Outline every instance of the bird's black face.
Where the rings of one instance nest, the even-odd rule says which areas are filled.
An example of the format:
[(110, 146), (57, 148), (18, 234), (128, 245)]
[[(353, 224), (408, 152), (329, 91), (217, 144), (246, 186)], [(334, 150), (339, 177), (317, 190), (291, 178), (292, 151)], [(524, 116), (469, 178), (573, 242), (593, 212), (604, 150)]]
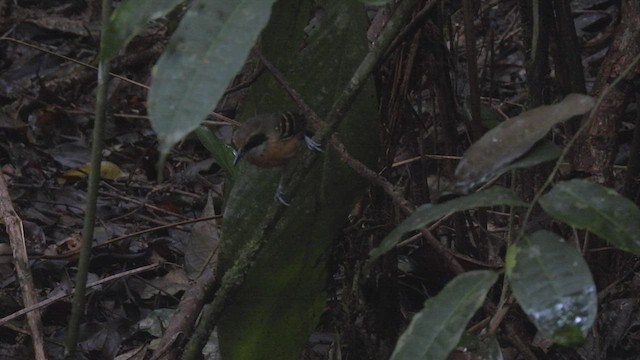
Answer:
[(245, 153), (250, 151), (250, 150), (259, 146), (267, 141), (267, 136), (263, 133), (259, 133), (250, 137), (244, 145), (241, 150)]
[(247, 153), (263, 144), (267, 141), (267, 136), (263, 133), (259, 133), (250, 137), (244, 145), (236, 151), (236, 155), (233, 163), (234, 167)]
[(265, 168), (281, 166), (287, 163), (297, 152), (303, 140), (306, 122), (304, 117), (296, 113), (287, 112), (261, 115), (247, 121), (233, 133), (233, 142), (237, 149), (234, 165), (244, 158), (251, 164)]

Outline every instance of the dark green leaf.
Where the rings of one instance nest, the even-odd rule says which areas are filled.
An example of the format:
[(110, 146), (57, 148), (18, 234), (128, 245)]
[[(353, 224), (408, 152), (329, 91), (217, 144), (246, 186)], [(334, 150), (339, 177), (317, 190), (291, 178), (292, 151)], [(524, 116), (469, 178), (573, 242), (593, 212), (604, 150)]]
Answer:
[(505, 171), (521, 168), (526, 168), (546, 162), (551, 161), (558, 158), (562, 152), (562, 150), (550, 141), (541, 141), (534, 146), (529, 152), (506, 168)]
[(174, 144), (196, 128), (213, 108), (222, 96), (227, 86), (240, 69), (261, 31), (270, 17), (273, 0), (217, 1), (195, 0), (191, 4), (169, 44), (153, 70), (152, 86), (149, 93), (149, 109), (151, 121), (160, 143), (161, 159), (165, 156)]
[(456, 349), (463, 349), (465, 354), (465, 359), (484, 360), (503, 360), (502, 352), (499, 344), (495, 336), (486, 334), (480, 336), (475, 334), (464, 333)]
[(464, 196), (439, 204), (426, 204), (421, 206), (412, 214), (394, 229), (382, 242), (379, 246), (369, 253), (371, 262), (393, 248), (401, 239), (403, 235), (407, 232), (419, 229), (428, 225), (445, 216), (455, 212), (481, 207), (486, 207), (499, 205), (526, 206), (511, 190), (500, 187), (493, 187), (488, 189)]
[(149, 22), (163, 17), (184, 1), (182, 0), (124, 0), (112, 13), (104, 35), (103, 44), (104, 47), (101, 52), (101, 58), (102, 62), (106, 62), (116, 56), (120, 50), (126, 47), (130, 40), (146, 27)]
[(586, 95), (570, 94), (558, 104), (541, 106), (509, 119), (487, 132), (466, 151), (463, 158), (459, 163), (455, 172), (456, 183), (455, 187), (458, 192), (465, 193), (475, 186), (506, 171), (508, 165), (531, 149), (534, 144), (544, 137), (553, 126), (560, 122), (589, 111), (594, 103), (594, 99)]
[(540, 198), (540, 204), (544, 210), (556, 218), (570, 225), (580, 229), (587, 229), (621, 249), (640, 255), (640, 209), (631, 201), (623, 197), (613, 190), (586, 180), (576, 179), (557, 184), (551, 191)]
[[(266, 242), (243, 284), (230, 300), (218, 325), (219, 349), (223, 359), (286, 360), (300, 358), (300, 353), (326, 308), (328, 272), (326, 261), (335, 239), (343, 230), (345, 218), (366, 189), (364, 180), (343, 163), (331, 148), (326, 148), (306, 175), (304, 182), (273, 230), (267, 234), (264, 227), (265, 212), (277, 205), (273, 198), (279, 177), (290, 169), (261, 169), (244, 162), (238, 164), (239, 173), (227, 198), (220, 251), (220, 272), (229, 268), (238, 258), (247, 242), (267, 237)], [(349, 81), (368, 50), (366, 11), (361, 3), (351, 0), (314, 1), (310, 0), (280, 0), (274, 5), (272, 18), (260, 37), (260, 47), (264, 56), (281, 71), (290, 84), (323, 119)], [(338, 129), (341, 140), (350, 154), (368, 166), (375, 165), (379, 154), (378, 132), (379, 114), (373, 79), (369, 79)], [(278, 85), (268, 71), (264, 71), (252, 85), (236, 119), (240, 121), (262, 114), (296, 109), (296, 105)], [(310, 150), (304, 148), (301, 155), (307, 155)], [(289, 166), (296, 167), (296, 159)]]
[(565, 345), (575, 344), (584, 340), (596, 317), (597, 309), (596, 288), (587, 264), (579, 253), (556, 234), (546, 231), (539, 231), (508, 247), (506, 271), (515, 297), (525, 312), (541, 332), (555, 342)]
[(497, 274), (490, 271), (473, 271), (458, 276), (446, 285), (444, 289), (436, 296), (426, 301), (423, 309), (413, 317), (408, 328), (400, 337), (391, 358), (393, 360), (445, 360), (458, 342), (468, 322), (482, 304), (488, 291), (497, 279)]
[(221, 166), (232, 181), (237, 173), (237, 169), (233, 164), (234, 154), (233, 150), (205, 126), (200, 126), (195, 131), (196, 134), (201, 143), (207, 148), (215, 160), (217, 164)]

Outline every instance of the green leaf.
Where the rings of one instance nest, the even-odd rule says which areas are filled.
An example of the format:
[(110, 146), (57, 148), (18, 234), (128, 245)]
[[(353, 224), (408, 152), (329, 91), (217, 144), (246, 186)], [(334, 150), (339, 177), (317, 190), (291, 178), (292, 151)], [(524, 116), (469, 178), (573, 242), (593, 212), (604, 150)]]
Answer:
[[(298, 359), (310, 335), (316, 328), (321, 314), (326, 310), (329, 250), (343, 229), (346, 217), (366, 188), (364, 180), (341, 161), (333, 149), (328, 146), (317, 160), (282, 216), (273, 230), (267, 234), (264, 230), (264, 213), (276, 204), (273, 198), (280, 175), (290, 169), (262, 169), (242, 161), (238, 165), (239, 172), (227, 199), (220, 250), (220, 272), (230, 268), (247, 242), (268, 236), (265, 244), (241, 287), (230, 300), (218, 325), (220, 352), (223, 359), (276, 359), (281, 360)], [(260, 37), (260, 46), (265, 57), (281, 71), (289, 83), (323, 119), (348, 82), (369, 49), (366, 37), (367, 19), (364, 6), (356, 1), (335, 0), (318, 2), (310, 0), (280, 0), (274, 5), (272, 18)], [(338, 129), (341, 139), (350, 154), (368, 166), (375, 166), (379, 154), (378, 129), (379, 119), (378, 106), (373, 79), (368, 80)], [(236, 119), (240, 121), (262, 114), (296, 109), (296, 105), (280, 87), (267, 70), (251, 86)], [(292, 159), (292, 168), (298, 159)], [(302, 156), (310, 150), (304, 148)]]
[(621, 249), (640, 255), (640, 210), (636, 205), (613, 190), (586, 180), (576, 179), (557, 184), (546, 194), (540, 198), (540, 204), (547, 213), (564, 222), (579, 229), (587, 229), (602, 238)]
[(522, 157), (508, 166), (505, 170), (506, 171), (514, 169), (531, 167), (539, 164), (557, 159), (562, 154), (562, 150), (550, 141), (542, 141), (538, 143), (528, 152)]
[(370, 261), (373, 261), (394, 247), (401, 239), (406, 232), (417, 230), (428, 225), (445, 216), (455, 212), (481, 207), (486, 207), (500, 205), (525, 206), (526, 204), (519, 199), (514, 192), (508, 189), (500, 187), (493, 187), (488, 189), (464, 196), (439, 204), (426, 204), (421, 206), (412, 214), (395, 228), (382, 242), (379, 246), (370, 252)]
[(208, 128), (204, 126), (200, 126), (194, 131), (200, 141), (209, 151), (215, 160), (217, 164), (221, 166), (229, 177), (230, 181), (234, 179), (238, 169), (233, 164), (234, 154), (233, 149), (221, 140)]
[(455, 170), (455, 187), (458, 192), (465, 193), (475, 186), (489, 179), (502, 173), (508, 169), (508, 165), (531, 149), (535, 143), (544, 137), (553, 126), (560, 122), (589, 111), (594, 103), (594, 99), (586, 95), (570, 94), (558, 104), (541, 106), (523, 113), (515, 117), (508, 119), (486, 133), (469, 148)]
[(502, 351), (495, 335), (491, 335), (487, 334), (479, 335), (467, 333), (464, 333), (456, 349), (463, 349), (465, 355), (464, 359), (485, 360), (503, 360)]
[(149, 94), (149, 109), (151, 121), (160, 143), (161, 158), (164, 158), (174, 144), (196, 128), (213, 108), (222, 96), (226, 87), (240, 69), (261, 31), (270, 17), (273, 0), (215, 1), (195, 0), (191, 4), (169, 44), (153, 70), (152, 85)]
[(108, 61), (117, 55), (119, 51), (126, 47), (130, 40), (139, 33), (152, 21), (163, 17), (184, 1), (182, 0), (124, 0), (112, 13), (104, 35), (103, 44), (103, 48), (101, 52), (101, 60), (103, 63)]
[(491, 271), (472, 271), (458, 276), (446, 285), (444, 289), (436, 296), (426, 301), (423, 309), (413, 317), (406, 331), (401, 335), (391, 356), (391, 360), (445, 360), (449, 354), (456, 346), (468, 322), (482, 304), (488, 291), (495, 282), (498, 275)]
[(526, 237), (509, 247), (507, 258), (507, 274), (515, 297), (527, 315), (540, 331), (555, 342), (564, 345), (577, 344), (584, 340), (597, 315), (597, 303), (596, 288), (587, 264), (579, 253), (556, 234), (543, 230)]

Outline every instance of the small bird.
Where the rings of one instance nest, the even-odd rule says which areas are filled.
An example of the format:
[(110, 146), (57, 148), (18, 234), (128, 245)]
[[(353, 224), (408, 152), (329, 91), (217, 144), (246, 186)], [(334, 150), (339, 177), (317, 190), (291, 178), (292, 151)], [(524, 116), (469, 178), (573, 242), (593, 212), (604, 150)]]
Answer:
[(238, 163), (240, 159), (244, 158), (253, 165), (265, 168), (279, 167), (285, 164), (295, 156), (303, 141), (310, 150), (322, 151), (320, 145), (305, 134), (306, 126), (306, 119), (300, 114), (289, 112), (259, 115), (245, 122), (233, 133), (233, 141), (237, 149), (234, 165)]
[[(259, 115), (243, 123), (233, 134), (233, 142), (237, 149), (233, 164), (235, 165), (243, 158), (252, 164), (259, 167), (268, 168), (283, 166), (297, 154), (303, 142), (309, 149), (322, 152), (322, 147), (306, 134), (306, 120), (301, 114), (289, 112)], [(283, 205), (288, 206), (289, 204), (285, 199), (283, 193), (283, 179), (281, 178), (274, 198)]]

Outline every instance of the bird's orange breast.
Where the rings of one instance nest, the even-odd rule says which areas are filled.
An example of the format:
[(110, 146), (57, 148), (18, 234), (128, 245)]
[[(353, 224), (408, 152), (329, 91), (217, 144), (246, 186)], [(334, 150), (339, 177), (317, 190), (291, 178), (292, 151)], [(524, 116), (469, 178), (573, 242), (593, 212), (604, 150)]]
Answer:
[(294, 157), (300, 148), (301, 140), (300, 136), (296, 136), (283, 139), (274, 140), (272, 139), (268, 139), (265, 144), (264, 149), (260, 154), (252, 154), (252, 156), (247, 156), (246, 160), (256, 166), (268, 168), (281, 166), (285, 164)]

